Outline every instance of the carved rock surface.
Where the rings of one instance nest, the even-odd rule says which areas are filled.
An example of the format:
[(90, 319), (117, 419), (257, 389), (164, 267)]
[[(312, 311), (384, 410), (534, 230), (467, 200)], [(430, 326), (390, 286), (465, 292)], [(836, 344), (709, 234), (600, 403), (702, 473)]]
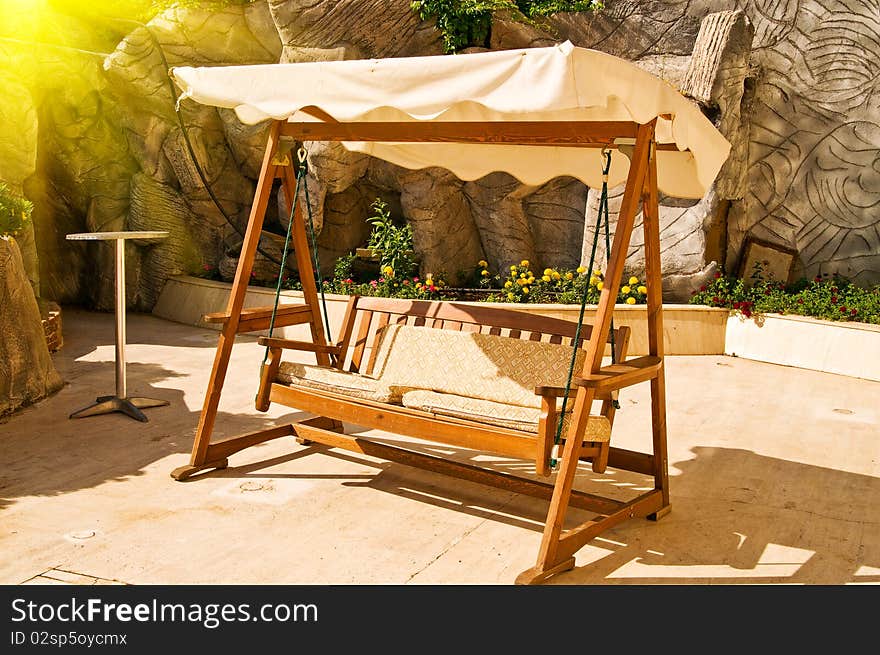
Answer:
[(10, 413), (22, 406), (33, 403), (60, 389), (63, 383), (52, 362), (47, 345), (39, 307), (25, 272), (18, 246), (13, 239), (0, 238), (0, 332), (0, 416)]

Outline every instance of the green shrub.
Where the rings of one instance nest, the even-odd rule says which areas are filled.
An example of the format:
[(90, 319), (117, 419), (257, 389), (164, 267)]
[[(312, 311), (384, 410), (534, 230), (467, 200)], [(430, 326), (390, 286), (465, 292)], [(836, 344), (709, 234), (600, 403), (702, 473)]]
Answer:
[(726, 308), (745, 318), (766, 313), (793, 314), (835, 321), (850, 321), (880, 324), (880, 285), (867, 289), (854, 284), (843, 276), (822, 274), (810, 280), (802, 278), (791, 284), (786, 284), (765, 276), (762, 263), (757, 262), (748, 284), (746, 280), (718, 273), (710, 283), (693, 292), (689, 303)]
[(494, 12), (504, 10), (518, 11), (528, 21), (560, 12), (574, 12), (599, 9), (603, 6), (601, 0), (414, 0), (411, 4), (412, 9), (424, 20), (435, 18), (437, 29), (442, 33), (445, 52), (452, 53), (470, 46), (488, 46)]
[(400, 226), (395, 224), (386, 203), (377, 197), (371, 206), (374, 214), (366, 220), (373, 226), (367, 245), (373, 255), (378, 257), (382, 276), (392, 281), (396, 280), (401, 281), (413, 276), (417, 268), (417, 263), (413, 254), (413, 234), (411, 226), (407, 224)]
[(31, 219), (33, 207), (32, 203), (24, 198), (13, 194), (4, 183), (0, 182), (0, 236), (16, 236), (27, 226)]

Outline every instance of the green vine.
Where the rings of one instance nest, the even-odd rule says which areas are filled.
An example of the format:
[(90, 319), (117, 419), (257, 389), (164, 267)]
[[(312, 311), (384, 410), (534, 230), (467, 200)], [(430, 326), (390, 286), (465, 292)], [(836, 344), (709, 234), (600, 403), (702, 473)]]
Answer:
[(494, 11), (511, 11), (522, 16), (525, 21), (531, 22), (558, 12), (576, 12), (601, 9), (603, 5), (602, 0), (414, 0), (410, 5), (422, 20), (435, 19), (437, 28), (442, 33), (444, 49), (449, 54), (471, 46), (481, 46), (488, 47)]

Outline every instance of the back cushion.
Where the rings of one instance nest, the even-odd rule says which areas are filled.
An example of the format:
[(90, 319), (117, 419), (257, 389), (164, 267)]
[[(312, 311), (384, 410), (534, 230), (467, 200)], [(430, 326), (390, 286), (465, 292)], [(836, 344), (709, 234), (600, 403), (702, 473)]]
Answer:
[[(528, 407), (540, 407), (540, 397), (535, 395), (534, 388), (540, 385), (565, 386), (571, 358), (571, 346), (528, 341), (508, 337), (393, 324), (382, 328), (373, 375), (386, 384), (409, 388), (424, 389)], [(577, 354), (575, 374), (579, 373), (586, 354), (582, 349)]]

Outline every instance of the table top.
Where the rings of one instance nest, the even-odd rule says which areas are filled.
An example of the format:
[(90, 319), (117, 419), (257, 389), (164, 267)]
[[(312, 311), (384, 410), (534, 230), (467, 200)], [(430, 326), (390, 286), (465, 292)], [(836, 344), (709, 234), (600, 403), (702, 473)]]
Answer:
[(116, 232), (99, 232), (77, 233), (65, 235), (68, 240), (104, 240), (127, 239), (158, 239), (168, 237), (169, 231), (118, 231)]

